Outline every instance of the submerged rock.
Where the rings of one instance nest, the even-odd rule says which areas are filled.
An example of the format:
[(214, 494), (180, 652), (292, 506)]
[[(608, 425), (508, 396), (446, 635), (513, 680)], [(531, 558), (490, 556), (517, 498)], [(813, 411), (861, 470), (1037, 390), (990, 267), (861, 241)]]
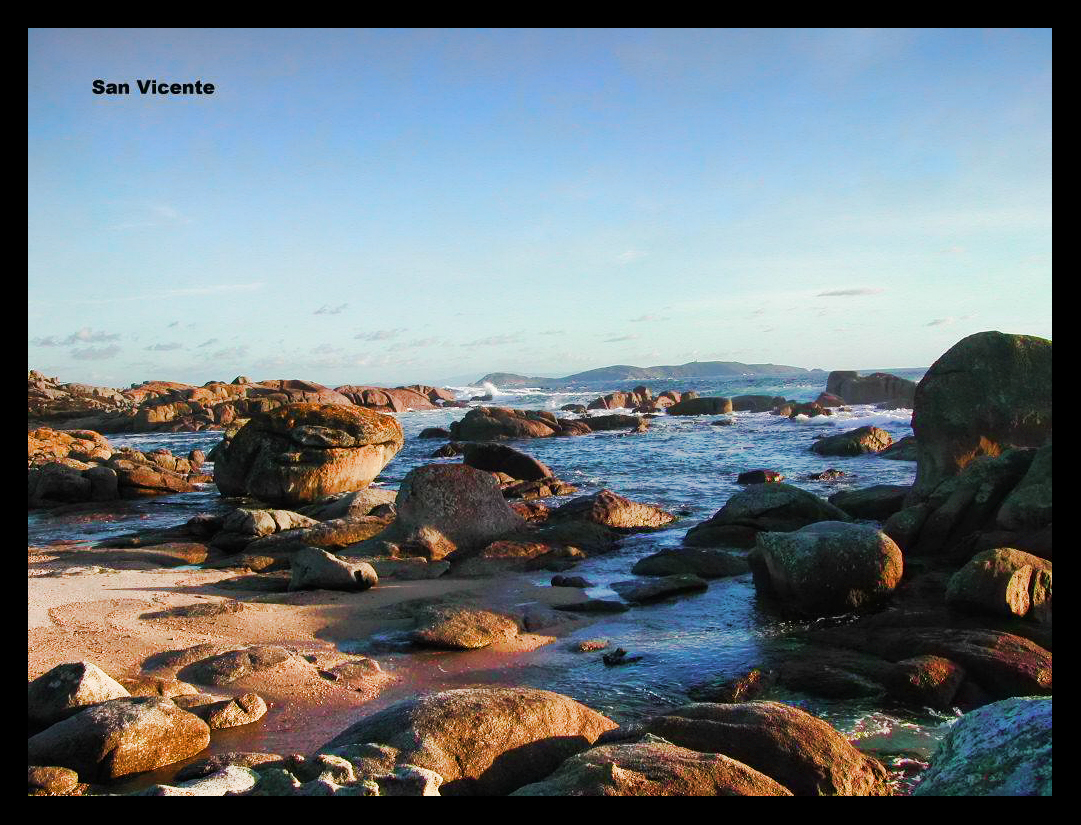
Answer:
[(704, 591), (709, 587), (708, 582), (696, 575), (687, 573), (659, 577), (644, 581), (638, 580), (631, 580), (612, 583), (611, 588), (627, 601), (634, 603), (649, 603), (681, 594)]

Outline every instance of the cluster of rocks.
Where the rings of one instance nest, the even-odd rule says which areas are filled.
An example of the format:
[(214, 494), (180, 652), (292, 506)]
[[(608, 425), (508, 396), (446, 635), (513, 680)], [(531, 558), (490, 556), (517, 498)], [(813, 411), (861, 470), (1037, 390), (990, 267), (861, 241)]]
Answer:
[(59, 431), (43, 427), (28, 433), (28, 507), (32, 509), (87, 502), (100, 502), (195, 491), (197, 484), (211, 482), (211, 477), (202, 471), (204, 457), (201, 451), (194, 450), (186, 457), (175, 456), (166, 449), (143, 452), (130, 448), (115, 448), (100, 434), (87, 430)]
[(621, 430), (644, 431), (648, 425), (648, 420), (635, 415), (617, 414), (579, 418), (558, 417), (546, 410), (519, 410), (507, 408), (480, 406), (472, 409), (460, 420), (450, 424), (449, 437), (459, 441), (482, 442), (486, 441), (563, 436), (579, 436), (601, 431)]
[[(626, 728), (564, 695), (526, 688), (470, 688), (418, 696), (364, 718), (323, 746), (317, 754), (295, 767), (285, 762), (255, 764), (259, 779), (250, 792), (299, 795), (389, 795), (394, 792), (421, 795), (478, 796), (509, 795), (613, 796), (656, 795), (888, 795), (887, 770), (874, 758), (861, 754), (829, 724), (791, 706), (761, 702), (738, 705), (699, 704), (680, 707)], [(316, 764), (322, 772), (312, 779)]]
[[(84, 792), (88, 785), (156, 769), (191, 757), (208, 747), (212, 731), (258, 722), (268, 709), (264, 700), (252, 692), (233, 697), (205, 694), (192, 684), (178, 680), (142, 677), (116, 681), (90, 661), (61, 664), (28, 683), (28, 758), (31, 792), (54, 795)], [(211, 676), (232, 673), (225, 667), (209, 670), (210, 675), (199, 673), (205, 684), (223, 685), (236, 679), (224, 677), (213, 680)]]
[(390, 389), (386, 388), (348, 385), (334, 389), (309, 381), (281, 379), (254, 382), (242, 375), (230, 382), (210, 382), (198, 387), (174, 382), (148, 381), (123, 390), (62, 383), (31, 370), (28, 376), (28, 420), (71, 429), (90, 429), (100, 432), (186, 432), (226, 428), (235, 423), (288, 404), (305, 403), (359, 406), (385, 412), (434, 409), (454, 402), (454, 393), (446, 389), (417, 385)]

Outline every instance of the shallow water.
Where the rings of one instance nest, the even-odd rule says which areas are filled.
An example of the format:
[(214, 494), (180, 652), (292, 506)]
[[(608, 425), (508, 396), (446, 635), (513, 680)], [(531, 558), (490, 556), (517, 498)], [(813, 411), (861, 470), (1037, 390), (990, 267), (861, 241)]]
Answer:
[[(896, 440), (911, 433), (909, 410), (882, 411), (869, 406), (856, 406), (828, 417), (789, 419), (764, 413), (733, 413), (733, 426), (710, 426), (718, 416), (654, 417), (648, 433), (635, 435), (616, 433), (507, 442), (549, 465), (557, 476), (576, 485), (583, 494), (606, 488), (636, 500), (655, 504), (682, 516), (668, 529), (627, 538), (616, 552), (582, 562), (573, 572), (597, 584), (586, 595), (613, 598), (610, 583), (628, 578), (635, 560), (663, 548), (678, 546), (687, 529), (716, 512), (741, 487), (734, 482), (740, 472), (755, 469), (779, 470), (792, 483), (825, 497), (841, 489), (883, 484), (912, 484), (916, 464), (874, 457), (823, 458), (809, 449), (815, 437), (871, 424), (887, 429)], [(453, 667), (454, 657), (475, 657), (476, 653), (450, 654), (443, 686), (483, 683), (530, 685), (567, 694), (623, 723), (688, 701), (685, 690), (694, 683), (737, 676), (784, 656), (792, 644), (786, 632), (806, 625), (783, 620), (758, 603), (749, 575), (712, 581), (706, 592), (603, 617), (553, 644), (489, 670)], [(956, 715), (856, 701), (832, 702), (792, 694), (783, 698), (822, 716), (892, 767), (899, 792), (906, 791), (944, 733), (944, 724)], [(198, 513), (228, 510), (211, 486), (201, 492), (128, 502), (90, 512), (34, 513), (27, 519), (29, 544), (98, 540), (139, 529), (177, 525)], [(456, 459), (430, 459), (442, 440), (415, 438), (424, 427), (445, 426), (466, 414), (462, 408), (399, 414), (407, 443), (375, 483), (393, 490), (410, 470), (422, 464)], [(696, 389), (701, 395), (773, 394), (810, 401), (824, 389), (824, 374), (813, 377), (650, 382), (652, 391)], [(554, 410), (567, 403), (583, 403), (611, 391), (632, 389), (636, 381), (572, 392), (496, 391), (491, 405)], [(180, 455), (197, 448), (207, 451), (221, 438), (218, 432), (109, 436), (113, 444), (147, 450), (163, 446)], [(642, 658), (638, 663), (615, 667), (604, 666), (600, 653), (570, 653), (570, 642), (600, 636)], [(842, 469), (847, 475), (830, 483), (807, 481), (806, 476), (830, 467)], [(529, 574), (537, 584), (547, 584), (551, 573)], [(894, 373), (918, 380), (922, 370), (899, 370)], [(460, 398), (482, 392), (473, 388), (460, 388)]]

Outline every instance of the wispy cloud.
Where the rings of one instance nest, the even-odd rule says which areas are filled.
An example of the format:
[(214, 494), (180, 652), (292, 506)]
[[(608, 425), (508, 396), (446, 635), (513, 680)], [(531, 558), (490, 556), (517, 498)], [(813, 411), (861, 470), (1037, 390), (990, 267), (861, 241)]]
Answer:
[(856, 287), (854, 288), (849, 288), (826, 291), (817, 293), (816, 297), (843, 297), (860, 296), (880, 294), (885, 291), (884, 288), (870, 287)]
[(638, 323), (660, 321), (667, 320), (667, 319), (656, 314), (645, 314), (636, 318), (630, 319), (630, 323)]
[(621, 264), (628, 264), (646, 257), (648, 253), (639, 250), (631, 249), (618, 254), (616, 257), (616, 261)]
[(72, 358), (78, 360), (105, 360), (115, 358), (120, 352), (120, 346), (113, 345), (108, 347), (90, 347), (74, 350), (70, 353)]
[(492, 336), (485, 338), (472, 341), (461, 345), (463, 347), (498, 346), (520, 343), (522, 339), (520, 334), (506, 334), (504, 335)]
[(429, 347), (443, 343), (443, 338), (436, 336), (412, 340), (406, 343), (400, 344), (399, 346), (408, 348)]
[(174, 207), (167, 204), (158, 203), (145, 205), (136, 210), (128, 219), (112, 225), (108, 228), (114, 231), (128, 231), (176, 226), (192, 223), (192, 219)]
[(99, 305), (115, 303), (140, 302), (191, 297), (209, 296), (243, 292), (251, 292), (260, 290), (266, 285), (262, 282), (250, 282), (252, 283), (221, 284), (189, 287), (180, 289), (173, 289), (141, 294), (97, 299), (88, 299), (77, 302), (84, 304)]
[(55, 336), (40, 337), (32, 340), (33, 344), (37, 346), (52, 347), (70, 346), (91, 343), (105, 343), (119, 340), (121, 336), (117, 333), (107, 333), (103, 331), (96, 331), (89, 327), (85, 327), (60, 340)]
[(181, 343), (177, 342), (171, 342), (167, 343), (158, 343), (145, 347), (146, 350), (151, 351), (169, 351), (181, 349), (185, 346)]
[(604, 339), (604, 343), (620, 342), (636, 340), (640, 337), (636, 334), (629, 334), (626, 335)]
[(392, 339), (406, 331), (405, 328), (396, 328), (394, 329), (389, 329), (358, 333), (354, 338), (360, 340), (372, 342)]
[(336, 306), (324, 305), (314, 311), (314, 315), (336, 315), (341, 313), (348, 307), (348, 303), (344, 303)]
[(197, 348), (204, 348), (212, 345), (218, 342), (219, 339), (215, 338), (211, 338), (198, 345)]
[(245, 344), (240, 346), (228, 347), (208, 354), (204, 357), (214, 360), (234, 360), (244, 358), (248, 352), (248, 348)]

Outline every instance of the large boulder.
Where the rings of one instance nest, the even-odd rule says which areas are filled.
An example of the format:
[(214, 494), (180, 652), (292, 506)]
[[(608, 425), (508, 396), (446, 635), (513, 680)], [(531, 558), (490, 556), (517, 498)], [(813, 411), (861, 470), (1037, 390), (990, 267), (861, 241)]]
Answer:
[(685, 399), (668, 407), (666, 411), (668, 415), (707, 415), (725, 414), (733, 412), (733, 400), (725, 397), (698, 397), (689, 399)]
[(807, 614), (820, 615), (863, 608), (877, 604), (890, 595), (900, 581), (903, 570), (902, 552), (889, 537), (872, 526), (837, 522), (819, 522), (788, 533), (760, 533), (750, 559), (756, 587)]
[(464, 464), (474, 468), (487, 471), (504, 473), (517, 480), (536, 481), (554, 476), (551, 469), (541, 462), (524, 453), (502, 444), (483, 443), (464, 445)]
[(454, 422), (450, 425), (450, 431), (455, 439), (467, 441), (486, 441), (504, 439), (547, 437), (560, 434), (561, 428), (561, 421), (548, 411), (523, 410), (495, 407), (478, 407), (469, 411), (460, 421)]
[(977, 554), (962, 568), (951, 577), (946, 594), (947, 604), (963, 609), (1013, 617), (1024, 617), (1029, 615), (1041, 621), (1051, 622), (1052, 562), (1012, 548), (999, 548)]
[(702, 753), (676, 746), (654, 737), (646, 737), (650, 741), (597, 747), (569, 759), (553, 774), (543, 781), (526, 786), (514, 792), (512, 796), (790, 796), (791, 792), (767, 776), (722, 754)]
[(401, 483), (396, 501), (398, 529), (407, 533), (432, 530), (458, 549), (479, 549), (523, 525), (525, 521), (508, 505), (493, 474), (464, 465), (443, 464), (418, 467), (411, 471)]
[(775, 482), (751, 485), (732, 496), (714, 516), (689, 530), (684, 540), (684, 545), (698, 547), (714, 547), (721, 546), (754, 547), (757, 532), (789, 532), (819, 521), (849, 521), (849, 516), (837, 507), (811, 493), (789, 484)]
[(821, 455), (830, 456), (855, 456), (879, 452), (892, 445), (892, 438), (888, 432), (877, 427), (871, 426), (866, 426), (832, 436), (823, 437), (812, 444), (811, 450)]
[(224, 496), (249, 496), (275, 504), (311, 503), (325, 497), (366, 487), (403, 446), (404, 439), (401, 426), (396, 419), (358, 407), (302, 403), (287, 405), (253, 417), (215, 458), (215, 481)]
[(100, 781), (152, 770), (190, 757), (206, 748), (210, 740), (210, 729), (202, 719), (179, 708), (171, 700), (157, 697), (136, 697), (111, 700), (85, 709), (28, 739), (28, 764), (63, 766), (76, 771), (84, 781)]
[(634, 734), (651, 733), (679, 746), (700, 752), (724, 754), (775, 780), (796, 795), (889, 795), (886, 769), (876, 760), (859, 752), (831, 725), (795, 707), (774, 702), (755, 701), (738, 704), (699, 703), (680, 707), (630, 727)]
[(1052, 437), (1052, 341), (1032, 336), (984, 332), (969, 336), (953, 346), (934, 363), (916, 388), (912, 425), (917, 441), (918, 461), (914, 492), (918, 497), (930, 494), (943, 480), (956, 475), (978, 455), (995, 456), (1010, 447), (1040, 447)]
[(915, 382), (887, 373), (877, 373), (861, 376), (854, 371), (831, 371), (827, 379), (827, 393), (837, 396), (849, 404), (868, 404), (888, 402), (900, 407), (912, 408), (916, 387)]
[(91, 662), (82, 661), (58, 665), (28, 684), (28, 721), (32, 725), (45, 727), (73, 715), (90, 705), (131, 695), (128, 690)]
[(442, 795), (502, 795), (549, 776), (565, 759), (587, 749), (602, 733), (616, 727), (614, 722), (569, 698), (552, 692), (525, 688), (470, 688), (448, 691), (407, 699), (361, 720), (328, 742), (321, 750), (348, 754), (353, 746), (382, 745), (381, 752), (389, 763), (379, 764), (381, 774), (396, 765), (412, 765), (433, 771), (443, 778)]
[(1052, 796), (1052, 698), (1024, 697), (1008, 699), (984, 706), (965, 715), (954, 724), (934, 755), (915, 792), (916, 796)]

